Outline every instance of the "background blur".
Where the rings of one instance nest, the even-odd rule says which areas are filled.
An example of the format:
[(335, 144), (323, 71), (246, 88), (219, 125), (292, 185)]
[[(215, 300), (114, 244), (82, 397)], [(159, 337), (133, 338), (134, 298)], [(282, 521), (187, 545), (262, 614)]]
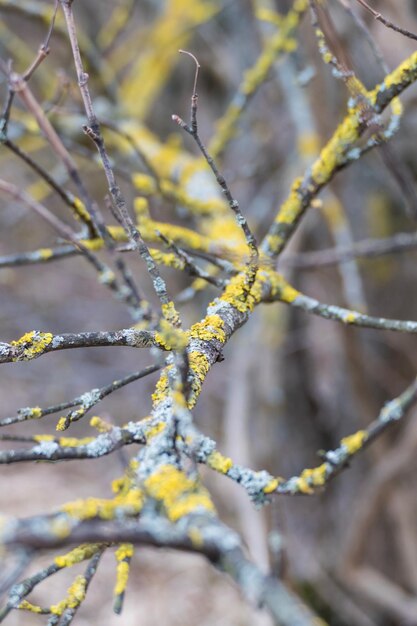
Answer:
[[(318, 463), (317, 450), (336, 447), (340, 438), (371, 423), (385, 402), (399, 394), (413, 379), (417, 366), (416, 338), (404, 334), (347, 328), (277, 304), (260, 307), (225, 349), (225, 360), (211, 371), (195, 412), (197, 423), (233, 460), (288, 477)], [(242, 491), (226, 479), (206, 473), (222, 518), (241, 531), (255, 561), (282, 574), (332, 626), (392, 626), (417, 624), (417, 426), (412, 410), (408, 418), (359, 458), (319, 496), (278, 499), (264, 511), (255, 511)], [(192, 63), (176, 53), (181, 46), (197, 54), (201, 67), (199, 82), (199, 121), (201, 136), (208, 141), (246, 71), (255, 61), (272, 26), (254, 15), (263, 3), (246, 0), (113, 2), (92, 0), (73, 3), (77, 21), (89, 43), (88, 49), (106, 66), (100, 76), (90, 62), (91, 89), (101, 118), (129, 115), (144, 122), (162, 142), (181, 141), (186, 152), (197, 154), (191, 139), (171, 123), (172, 112), (187, 116), (193, 78)], [(322, 301), (399, 319), (417, 319), (416, 252), (412, 251), (326, 267), (298, 268), (290, 263), (297, 254), (415, 230), (417, 215), (415, 136), (417, 89), (413, 86), (404, 94), (405, 115), (388, 157), (375, 150), (338, 176), (322, 196), (325, 209), (309, 211), (281, 262), (282, 272), (302, 291)], [(299, 49), (279, 62), (242, 117), (239, 132), (223, 156), (222, 171), (260, 239), (296, 177), (301, 174), (344, 115), (349, 93), (321, 62), (308, 14), (298, 32)], [(232, 584), (197, 556), (138, 548), (135, 555), (122, 618), (111, 614), (114, 562), (108, 553), (75, 622), (80, 625), (97, 624), (132, 626), (245, 625), (269, 624), (269, 617), (248, 607)], [(0, 270), (0, 339), (8, 342), (35, 328), (53, 333), (122, 328), (132, 323), (123, 306), (112, 298), (80, 257), (54, 263)], [(67, 400), (153, 362), (147, 352), (121, 348), (63, 351), (29, 363), (16, 363), (2, 366), (0, 417), (14, 414), (20, 406), (46, 406)], [(108, 496), (110, 481), (122, 473), (123, 461), (117, 454), (98, 461), (1, 466), (0, 512), (21, 517), (51, 510), (69, 500), (90, 495)], [(415, 42), (383, 27), (352, 1), (327, 3), (337, 30), (335, 46), (369, 88), (384, 76), (363, 33), (343, 5), (349, 6), (364, 20), (391, 70), (416, 49)], [(51, 53), (30, 84), (42, 103), (57, 101), (56, 126), (81, 109), (68, 42), (58, 30), (52, 38)], [(0, 51), (3, 59), (13, 58), (16, 71), (23, 71), (45, 36), (45, 25), (30, 8), (50, 8), (53, 2), (1, 2), (0, 7)], [(54, 232), (25, 208), (0, 197), (0, 256), (55, 244)], [(156, 374), (111, 395), (92, 413), (118, 424), (149, 414)], [(103, 205), (106, 185), (92, 148), (80, 135), (64, 129), (62, 133), (94, 197)], [(417, 33), (417, 2), (372, 1), (372, 6), (398, 24)], [(1, 176), (30, 191), (38, 181), (31, 171), (8, 152), (0, 150)], [(69, 581), (64, 572), (39, 588), (32, 596), (33, 602), (46, 605), (60, 598)], [(216, 291), (211, 288), (180, 308), (187, 324), (199, 320)], [(59, 179), (64, 174), (48, 147), (25, 140), (37, 159)], [(190, 224), (175, 212), (175, 205), (156, 198), (150, 200), (152, 213), (163, 221)], [(113, 8), (130, 5), (129, 21), (113, 41), (106, 42)], [(133, 165), (113, 151), (124, 193), (132, 200), (135, 192), (128, 179)], [(9, 430), (24, 434), (55, 431), (56, 415)], [(191, 283), (188, 277), (163, 269), (172, 295)], [(42, 618), (14, 611), (5, 622), (13, 626), (41, 623)], [(67, 210), (52, 195), (43, 201), (65, 219)], [(276, 0), (267, 7), (285, 13), (293, 2)], [(91, 431), (82, 420), (71, 429), (75, 437)], [(145, 270), (131, 254), (130, 267), (141, 278)], [(17, 120), (9, 131), (23, 141)], [(148, 277), (139, 280), (151, 299)], [(47, 555), (35, 567), (49, 563)]]

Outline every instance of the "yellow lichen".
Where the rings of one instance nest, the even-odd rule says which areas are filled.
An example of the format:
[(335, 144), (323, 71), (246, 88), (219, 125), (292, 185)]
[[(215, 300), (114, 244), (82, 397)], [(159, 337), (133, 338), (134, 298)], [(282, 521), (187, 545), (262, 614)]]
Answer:
[(176, 327), (180, 326), (180, 321), (178, 313), (176, 309), (173, 301), (169, 301), (168, 303), (162, 304), (161, 308), (163, 316), (164, 316), (165, 320), (171, 324)]
[(156, 192), (157, 188), (155, 181), (151, 176), (141, 173), (135, 173), (132, 177), (132, 181), (135, 187), (142, 193), (146, 195), (151, 195)]
[(129, 575), (130, 567), (130, 563), (126, 561), (122, 561), (117, 564), (116, 573), (116, 583), (114, 589), (114, 593), (116, 596), (124, 593), (127, 585)]
[(56, 615), (62, 615), (65, 609), (70, 608), (75, 608), (79, 606), (84, 599), (86, 590), (87, 582), (84, 576), (80, 575), (75, 578), (75, 580), (69, 588), (67, 592), (67, 596), (64, 600), (57, 604), (50, 607), (50, 612)]
[(349, 311), (344, 315), (343, 320), (344, 322), (349, 324), (353, 323), (357, 320), (358, 316), (358, 314), (357, 313), (353, 311)]
[(67, 447), (76, 447), (86, 445), (92, 442), (96, 438), (92, 437), (77, 438), (73, 437), (59, 437), (57, 441), (60, 446)]
[(54, 441), (55, 439), (53, 435), (45, 434), (42, 434), (38, 435), (34, 435), (33, 437), (34, 441), (38, 442), (47, 441)]
[(101, 544), (95, 543), (89, 544), (83, 544), (75, 548), (66, 554), (55, 557), (55, 564), (62, 568), (66, 567), (70, 567), (82, 561), (90, 558), (101, 548)]
[(42, 608), (40, 606), (36, 605), (33, 604), (26, 600), (24, 600), (18, 605), (18, 609), (25, 610), (30, 612), (39, 614), (43, 612)]
[[(187, 344), (187, 335), (180, 329), (175, 327), (172, 322), (166, 319), (162, 319), (159, 325), (159, 329), (155, 334), (154, 341), (165, 350), (183, 350)], [(175, 315), (173, 319), (175, 320)]]
[(115, 553), (115, 555), (118, 561), (120, 561), (126, 558), (131, 558), (133, 555), (133, 545), (129, 543), (124, 543), (126, 544), (121, 544), (117, 549)]
[(67, 426), (67, 419), (65, 416), (61, 416), (63, 417), (60, 417), (56, 426), (56, 430), (58, 431), (62, 431), (66, 430)]
[[(415, 52), (405, 60), (396, 68), (389, 74), (384, 78), (383, 85), (384, 90), (389, 89), (393, 86), (399, 85), (406, 80), (406, 76), (417, 67), (417, 52)], [(376, 96), (380, 90), (381, 92), (383, 86), (379, 85), (371, 92), (371, 96), (375, 102)]]
[(341, 444), (345, 447), (349, 454), (353, 454), (362, 448), (364, 443), (368, 436), (367, 432), (363, 430), (360, 430), (355, 433), (349, 436), (342, 439)]
[(46, 333), (38, 331), (30, 331), (17, 340), (11, 342), (11, 345), (19, 348), (23, 348), (23, 351), (13, 359), (13, 361), (28, 360), (34, 359), (41, 355), (53, 340), (54, 336), (50, 333)]
[(166, 428), (166, 424), (164, 422), (160, 421), (151, 426), (147, 429), (146, 429), (144, 435), (145, 433), (146, 440), (148, 441), (160, 433)]
[(42, 248), (38, 250), (39, 257), (43, 260), (47, 260), (51, 258), (53, 255), (53, 250), (50, 248)]
[(84, 222), (88, 224), (92, 223), (91, 222), (91, 218), (83, 202), (77, 197), (73, 197), (72, 202), (72, 206), (74, 209), (76, 216)]
[(167, 253), (155, 248), (151, 248), (150, 251), (152, 257), (155, 262), (178, 270), (183, 270), (185, 266), (185, 262), (174, 253)]
[(188, 355), (189, 364), (190, 370), (193, 375), (192, 388), (192, 394), (189, 403), (189, 407), (191, 408), (195, 405), (203, 383), (210, 368), (210, 363), (207, 357), (203, 353), (195, 351), (191, 351)]
[(127, 585), (130, 567), (129, 561), (133, 554), (133, 544), (121, 544), (115, 553), (116, 558), (118, 562), (116, 572), (116, 584), (114, 590), (114, 595), (121, 595), (125, 590)]
[(90, 421), (90, 426), (96, 429), (100, 432), (102, 433), (109, 432), (112, 430), (113, 426), (110, 424), (106, 422), (101, 418), (98, 416), (93, 416)]
[(193, 325), (188, 333), (189, 337), (208, 341), (212, 339), (216, 339), (222, 343), (225, 343), (226, 337), (224, 330), (224, 322), (219, 315), (207, 315), (202, 321)]
[(243, 313), (251, 312), (255, 305), (255, 301), (251, 291), (248, 286), (247, 282), (247, 278), (245, 274), (241, 273), (231, 279), (224, 292), (221, 297), (221, 300), (227, 302), (239, 311)]
[(176, 522), (182, 517), (202, 509), (206, 512), (214, 512), (214, 506), (206, 489), (200, 483), (198, 479), (191, 479), (183, 472), (171, 465), (162, 465), (144, 481), (144, 486), (149, 496), (158, 501), (163, 505), (166, 515), (172, 522)]
[(84, 500), (79, 500), (66, 504), (61, 508), (64, 512), (77, 519), (83, 520), (96, 518), (105, 519), (113, 519), (118, 510), (122, 511), (126, 514), (134, 515), (140, 512), (143, 504), (143, 492), (138, 488), (130, 488), (127, 493), (118, 494), (111, 500), (96, 498), (88, 498)]
[(274, 492), (282, 481), (284, 479), (280, 478), (272, 478), (263, 489), (264, 493), (269, 494)]
[(283, 302), (289, 303), (289, 304), (295, 301), (297, 297), (301, 296), (300, 292), (293, 287), (279, 274), (275, 272), (269, 272), (269, 280), (271, 288), (271, 292), (272, 298), (277, 298)]
[(232, 459), (224, 456), (218, 451), (214, 451), (208, 456), (207, 461), (207, 465), (214, 470), (220, 473), (225, 474), (233, 467), (233, 463)]
[(156, 384), (155, 390), (152, 395), (153, 407), (157, 406), (160, 402), (166, 398), (169, 391), (169, 385), (168, 374), (167, 370), (168, 370), (172, 367), (170, 366), (164, 370), (161, 375)]
[(143, 197), (135, 197), (134, 199), (133, 206), (136, 218), (139, 221), (145, 217), (149, 218), (149, 203), (147, 199)]
[(359, 137), (360, 115), (359, 109), (348, 114), (321, 152), (318, 158), (312, 167), (312, 177), (316, 184), (322, 185), (327, 182), (340, 164), (342, 163), (348, 149), (351, 148)]
[(326, 463), (323, 464), (315, 468), (309, 469), (305, 469), (301, 474), (297, 481), (297, 489), (302, 493), (310, 494), (314, 491), (314, 487), (319, 487), (325, 484), (328, 467)]

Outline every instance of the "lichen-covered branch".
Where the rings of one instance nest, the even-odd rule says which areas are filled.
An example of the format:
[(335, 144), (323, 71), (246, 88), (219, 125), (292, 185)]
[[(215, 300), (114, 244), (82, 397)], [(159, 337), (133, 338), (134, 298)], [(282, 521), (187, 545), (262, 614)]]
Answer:
[(48, 332), (36, 331), (31, 331), (10, 343), (0, 343), (0, 363), (32, 360), (44, 354), (61, 350), (91, 347), (124, 346), (139, 348), (148, 348), (153, 346), (162, 347), (156, 339), (154, 332), (130, 328), (116, 331), (108, 331), (73, 333), (68, 333), (60, 335), (54, 335)]

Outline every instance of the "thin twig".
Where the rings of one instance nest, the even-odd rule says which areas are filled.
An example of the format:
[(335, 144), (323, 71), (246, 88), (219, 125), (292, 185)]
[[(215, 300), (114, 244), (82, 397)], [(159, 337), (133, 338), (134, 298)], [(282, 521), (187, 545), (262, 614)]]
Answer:
[(195, 64), (195, 72), (191, 102), (191, 109), (190, 124), (185, 123), (178, 115), (172, 115), (172, 120), (192, 136), (212, 171), (231, 209), (235, 215), (238, 224), (242, 230), (250, 252), (250, 259), (248, 264), (247, 275), (248, 282), (247, 289), (249, 291), (256, 277), (258, 266), (259, 253), (256, 241), (247, 221), (240, 209), (238, 201), (234, 198), (224, 177), (220, 172), (214, 160), (210, 155), (200, 137), (198, 130), (197, 114), (198, 102), (198, 95), (196, 91), (197, 82), (200, 65), (194, 54), (184, 50), (180, 50), (180, 53), (186, 54), (192, 58)]
[(388, 28), (393, 30), (405, 36), (414, 40), (417, 40), (417, 35), (405, 29), (398, 26), (389, 20), (384, 17), (381, 13), (375, 10), (364, 0), (355, 0), (360, 4), (369, 12), (373, 15), (374, 18)]
[(106, 177), (111, 198), (115, 209), (118, 213), (126, 231), (130, 239), (145, 262), (152, 279), (155, 291), (160, 300), (162, 305), (168, 306), (170, 303), (165, 282), (158, 269), (140, 232), (130, 216), (122, 193), (116, 180), (100, 129), (100, 125), (96, 115), (88, 86), (89, 76), (84, 70), (78, 41), (76, 27), (72, 7), (72, 0), (60, 0), (66, 22), (72, 49), (79, 87), (87, 117), (88, 124), (83, 127), (85, 133), (95, 144), (101, 159)]

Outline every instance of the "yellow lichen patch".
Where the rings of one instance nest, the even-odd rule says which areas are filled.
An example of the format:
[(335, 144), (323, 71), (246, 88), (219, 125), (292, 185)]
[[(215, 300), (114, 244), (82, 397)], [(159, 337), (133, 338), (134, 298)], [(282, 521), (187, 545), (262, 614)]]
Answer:
[(268, 253), (276, 254), (281, 248), (284, 242), (284, 237), (280, 234), (277, 233), (273, 234), (267, 234), (266, 238), (265, 238), (267, 250), (270, 252)]
[(393, 115), (399, 117), (402, 115), (403, 111), (403, 106), (399, 98), (397, 97), (392, 100), (391, 104), (391, 108)]
[(171, 322), (165, 319), (161, 319), (159, 326), (159, 330), (155, 333), (154, 341), (165, 350), (184, 350), (187, 344), (187, 335), (180, 329), (173, 326)]
[(128, 561), (122, 561), (117, 565), (116, 572), (116, 583), (114, 589), (114, 593), (116, 596), (124, 593), (127, 585), (129, 574), (130, 569), (130, 565)]
[(96, 439), (93, 437), (78, 438), (72, 437), (58, 437), (57, 442), (60, 446), (67, 447), (76, 447), (86, 445), (90, 443)]
[(71, 437), (63, 437), (55, 438), (53, 435), (45, 434), (34, 435), (33, 439), (37, 442), (44, 442), (53, 441), (57, 443), (57, 445), (64, 447), (76, 447), (86, 445), (95, 439), (92, 437), (79, 438)]
[(269, 271), (268, 275), (269, 281), (271, 288), (271, 298), (279, 298), (282, 302), (291, 303), (295, 301), (297, 297), (301, 296), (300, 292), (290, 285), (281, 275), (276, 272)]
[(239, 311), (243, 313), (251, 312), (256, 304), (255, 300), (253, 296), (252, 290), (249, 290), (247, 282), (247, 277), (245, 273), (241, 273), (231, 279), (224, 292), (221, 297), (221, 300), (227, 302)]
[(207, 315), (202, 321), (193, 325), (188, 333), (189, 337), (208, 341), (212, 339), (216, 339), (222, 343), (226, 342), (226, 336), (224, 330), (224, 322), (219, 315)]
[(343, 321), (346, 323), (350, 324), (355, 323), (358, 318), (358, 314), (357, 313), (353, 311), (348, 311), (343, 317)]
[(378, 85), (370, 94), (370, 99), (374, 104), (376, 100), (376, 97), (380, 91), (391, 88), (393, 86), (399, 85), (405, 81), (408, 74), (414, 70), (414, 72), (417, 65), (417, 52), (415, 52), (384, 78), (382, 85)]
[(248, 250), (245, 240), (244, 234), (230, 210), (228, 215), (215, 215), (208, 221), (204, 228), (205, 233), (220, 246), (232, 247), (236, 255), (242, 257), (247, 256)]
[(360, 114), (359, 109), (356, 115), (356, 111), (350, 112), (337, 129), (332, 137), (322, 150), (318, 158), (312, 167), (312, 177), (315, 183), (319, 185), (325, 184), (330, 178), (336, 170), (338, 166), (342, 163), (348, 149), (352, 147), (359, 137)]
[[(93, 239), (84, 239), (79, 242), (83, 245), (83, 246), (89, 250), (94, 251), (98, 251), (102, 249), (104, 247), (104, 243), (103, 239), (99, 238), (95, 238)], [(111, 230), (109, 227), (109, 231)]]
[(17, 608), (19, 609), (28, 611), (34, 613), (40, 614), (44, 611), (43, 610), (40, 606), (32, 604), (26, 600), (23, 600), (18, 606)]
[(165, 422), (160, 421), (156, 423), (155, 423), (145, 430), (145, 436), (147, 441), (148, 441), (159, 434), (160, 433), (166, 428), (166, 426)]
[(297, 489), (302, 493), (310, 494), (314, 491), (314, 487), (322, 486), (325, 484), (327, 471), (327, 464), (325, 463), (315, 468), (309, 469), (305, 469), (301, 474), (297, 481)]
[(45, 434), (42, 434), (38, 435), (34, 435), (33, 437), (34, 441), (38, 442), (47, 441), (54, 441), (55, 439), (53, 435)]
[(72, 207), (74, 208), (76, 216), (84, 222), (88, 224), (91, 223), (91, 218), (88, 212), (85, 207), (84, 203), (77, 197), (72, 198)]
[(131, 558), (133, 555), (133, 545), (129, 543), (124, 543), (126, 544), (121, 544), (118, 548), (115, 553), (115, 555), (118, 561), (120, 561), (126, 558)]
[(169, 388), (168, 371), (172, 366), (167, 367), (161, 374), (161, 375), (156, 384), (155, 390), (152, 396), (153, 405), (154, 407), (166, 398), (169, 392)]
[(64, 416), (63, 416), (59, 418), (59, 419), (56, 426), (56, 431), (62, 431), (66, 430), (67, 426), (67, 418)]
[(164, 316), (165, 320), (174, 326), (179, 327), (180, 325), (180, 319), (174, 303), (173, 301), (169, 301), (168, 303), (162, 304), (161, 308), (163, 316)]
[[(178, 381), (176, 384), (177, 388), (172, 391), (171, 394), (174, 403), (177, 408), (187, 408), (187, 404), (185, 396), (182, 388), (183, 386)], [(179, 437), (179, 440), (181, 440), (181, 437)]]
[[(168, 238), (181, 246), (206, 252), (210, 252), (212, 245), (210, 238), (200, 234), (190, 229), (181, 226), (145, 219), (140, 225), (140, 230), (144, 238), (151, 242), (160, 243), (160, 238), (157, 233), (158, 231)], [(126, 234), (120, 227), (114, 227), (114, 229), (109, 229), (113, 236), (119, 241), (126, 241)]]
[(55, 557), (55, 564), (62, 568), (66, 567), (70, 567), (82, 561), (90, 558), (101, 548), (101, 544), (95, 543), (89, 544), (83, 544), (77, 547), (66, 554)]
[(210, 368), (210, 363), (207, 357), (203, 353), (195, 351), (191, 351), (188, 355), (190, 371), (193, 375), (192, 388), (192, 393), (189, 402), (189, 407), (191, 408), (195, 405), (203, 383)]
[(84, 576), (80, 575), (75, 578), (75, 580), (69, 588), (67, 592), (67, 596), (64, 600), (57, 604), (50, 607), (51, 613), (58, 615), (62, 615), (65, 609), (70, 608), (75, 608), (79, 606), (84, 599), (86, 590), (87, 582)]
[(277, 488), (282, 481), (283, 483), (283, 478), (272, 478), (263, 489), (264, 493), (267, 494), (273, 493)]
[(30, 408), (24, 409), (24, 415), (26, 419), (38, 419), (42, 417), (43, 416), (43, 412), (41, 407), (32, 407)]
[(125, 514), (134, 515), (139, 513), (143, 504), (143, 492), (138, 488), (130, 488), (127, 493), (120, 494), (116, 495), (114, 499), (110, 500), (95, 498), (90, 498), (83, 500), (79, 500), (66, 504), (62, 507), (62, 511), (77, 519), (83, 520), (96, 518), (105, 519), (112, 519), (116, 516), (116, 511), (120, 510)]
[(157, 187), (155, 181), (151, 176), (141, 173), (135, 173), (132, 177), (132, 181), (135, 187), (142, 193), (146, 195), (152, 195), (157, 191)]
[(127, 585), (130, 567), (129, 561), (133, 555), (133, 544), (121, 544), (115, 553), (116, 559), (118, 563), (116, 573), (116, 584), (114, 590), (114, 595), (121, 595), (125, 590)]
[(276, 221), (278, 223), (292, 224), (297, 218), (299, 216), (302, 205), (301, 197), (299, 193), (299, 189), (303, 181), (304, 180), (300, 177), (296, 178), (292, 185), (290, 193), (287, 199), (285, 200), (280, 209), (277, 216)]
[(46, 260), (50, 259), (53, 255), (53, 250), (50, 248), (42, 248), (38, 250), (38, 254), (41, 259), (45, 261)]
[(93, 416), (90, 421), (90, 426), (96, 429), (100, 432), (102, 433), (109, 432), (112, 430), (113, 426), (98, 416)]
[(172, 503), (169, 509), (168, 514), (169, 519), (173, 522), (177, 521), (181, 518), (193, 513), (198, 512), (199, 509), (204, 509), (205, 511), (214, 512), (214, 506), (211, 501), (208, 491), (204, 490), (204, 493), (195, 493), (182, 498), (178, 501)]
[(353, 454), (362, 448), (364, 443), (368, 436), (367, 431), (361, 430), (349, 436), (342, 439), (341, 443), (347, 450), (349, 454)]
[(134, 199), (133, 206), (136, 218), (138, 222), (145, 217), (145, 218), (149, 218), (149, 203), (147, 199), (143, 197), (135, 197)]
[(171, 465), (162, 465), (150, 476), (144, 481), (144, 486), (149, 496), (162, 504), (166, 514), (170, 521), (175, 522), (188, 514), (198, 512), (201, 508), (206, 512), (214, 512), (214, 506), (211, 500), (208, 492), (200, 483), (198, 479), (191, 479), (183, 472)]
[(23, 348), (23, 352), (13, 359), (14, 361), (27, 360), (33, 359), (41, 355), (52, 341), (54, 337), (51, 333), (46, 333), (38, 331), (30, 331), (22, 336), (20, 339), (11, 342), (11, 345), (16, 347)]
[(152, 248), (150, 251), (152, 257), (155, 262), (178, 270), (183, 270), (185, 266), (185, 262), (174, 253), (167, 253), (162, 251), (158, 249)]
[(208, 456), (207, 461), (207, 465), (212, 469), (220, 473), (225, 474), (233, 467), (233, 463), (232, 459), (224, 456), (218, 451), (214, 451)]

